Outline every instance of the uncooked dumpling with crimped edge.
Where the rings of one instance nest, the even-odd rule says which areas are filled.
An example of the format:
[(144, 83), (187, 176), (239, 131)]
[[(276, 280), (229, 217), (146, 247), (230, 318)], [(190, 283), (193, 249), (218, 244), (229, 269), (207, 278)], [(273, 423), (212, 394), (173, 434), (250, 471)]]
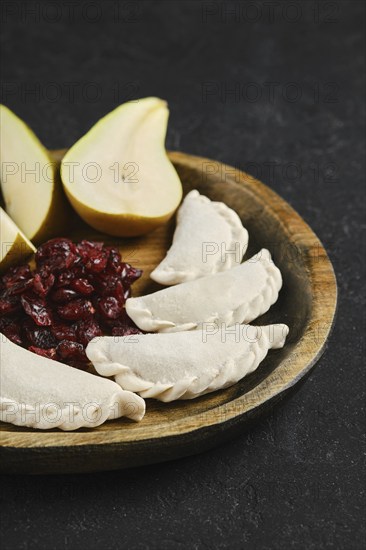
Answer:
[(1, 342), (0, 395), (0, 420), (20, 426), (25, 426), (40, 429), (58, 428), (62, 430), (74, 430), (82, 427), (93, 428), (102, 424), (107, 420), (125, 416), (136, 421), (142, 420), (145, 412), (145, 404), (143, 399), (134, 393), (122, 390), (116, 383), (35, 354), (13, 343), (0, 333)]
[(202, 195), (196, 190), (192, 190), (185, 198), (177, 213), (177, 225), (171, 246), (162, 262), (151, 272), (151, 278), (160, 284), (171, 285), (193, 280), (229, 269), (241, 263), (248, 244), (248, 234), (239, 217), (234, 211), (222, 202), (213, 202), (207, 197)]
[(142, 334), (120, 338), (110, 337), (96, 338), (89, 343), (86, 350), (88, 357), (93, 363), (98, 373), (104, 376), (114, 376), (115, 380), (123, 389), (136, 392), (144, 398), (153, 398), (166, 402), (182, 399), (191, 399), (210, 392), (231, 386), (248, 374), (254, 371), (266, 356), (269, 349), (283, 347), (289, 330), (285, 324), (270, 325), (259, 327), (238, 324), (232, 327), (218, 326), (210, 324), (202, 330), (163, 334)]
[(153, 332), (175, 332), (200, 328), (204, 322), (224, 323), (229, 326), (235, 323), (249, 323), (267, 311), (273, 303), (277, 301), (279, 291), (282, 285), (282, 279), (280, 271), (275, 265), (268, 250), (262, 249), (259, 253), (245, 262), (227, 271), (167, 288), (143, 297), (129, 298), (126, 303), (126, 312), (141, 330)]

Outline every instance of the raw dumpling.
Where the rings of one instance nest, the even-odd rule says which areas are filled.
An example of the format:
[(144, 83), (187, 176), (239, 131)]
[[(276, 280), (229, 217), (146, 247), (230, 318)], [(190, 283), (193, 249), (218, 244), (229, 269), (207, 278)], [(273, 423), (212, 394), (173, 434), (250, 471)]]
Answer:
[(205, 196), (199, 194), (198, 190), (192, 190), (185, 198), (177, 213), (177, 225), (171, 246), (162, 262), (158, 265), (150, 275), (152, 279), (161, 284), (171, 285), (188, 281), (229, 269), (241, 262), (248, 245), (248, 234), (237, 214), (222, 202), (214, 202)]
[(116, 381), (122, 388), (139, 393), (143, 398), (155, 398), (165, 402), (181, 399), (191, 399), (216, 390), (230, 386), (257, 368), (259, 364), (265, 357), (269, 349), (283, 347), (289, 328), (283, 324), (270, 325), (261, 327), (238, 324), (232, 327), (210, 325), (203, 330), (163, 334), (144, 334), (122, 337), (104, 337), (96, 338), (89, 343), (86, 350), (87, 355), (94, 365), (98, 373), (104, 376), (114, 376)]
[(238, 323), (248, 323), (267, 311), (278, 298), (278, 293), (282, 285), (282, 278), (279, 270), (274, 264), (268, 250), (262, 249), (259, 253), (246, 262), (227, 271), (161, 290), (152, 294), (141, 297), (129, 298), (126, 302), (126, 310), (128, 314), (138, 327), (144, 331), (173, 332), (200, 328), (203, 323), (211, 322), (224, 323), (228, 326)]
[(1, 334), (1, 343), (0, 420), (17, 425), (41, 429), (59, 428), (63, 430), (72, 430), (83, 427), (96, 427), (108, 420), (125, 416), (136, 421), (143, 419), (145, 411), (145, 404), (143, 399), (135, 394), (124, 390), (114, 382), (76, 369), (33, 353), (18, 346)]

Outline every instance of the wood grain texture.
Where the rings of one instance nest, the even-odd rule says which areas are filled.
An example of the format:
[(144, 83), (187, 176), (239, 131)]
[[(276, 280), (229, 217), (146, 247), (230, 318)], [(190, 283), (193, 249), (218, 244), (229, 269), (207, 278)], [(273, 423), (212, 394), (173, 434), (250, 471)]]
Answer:
[[(124, 419), (111, 421), (95, 429), (81, 429), (75, 432), (63, 432), (58, 430), (40, 431), (0, 423), (1, 471), (6, 472), (39, 473), (85, 472), (132, 467), (196, 453), (208, 449), (233, 436), (282, 397), (307, 374), (322, 354), (334, 320), (337, 298), (336, 280), (331, 263), (320, 241), (306, 223), (284, 200), (262, 183), (242, 172), (218, 162), (173, 151), (170, 156), (182, 180), (185, 194), (195, 188), (212, 199), (223, 201), (238, 213), (249, 232), (250, 239), (247, 258), (264, 246), (271, 251), (275, 262), (282, 271), (284, 283), (278, 302), (255, 324), (283, 322), (289, 325), (290, 333), (285, 347), (281, 350), (271, 351), (256, 371), (229, 389), (204, 396), (195, 400), (164, 404), (151, 400), (147, 400), (147, 413), (142, 422), (137, 424)], [(99, 239), (119, 246), (125, 260), (144, 270), (144, 274), (134, 287), (134, 295), (151, 292), (161, 287), (149, 279), (150, 272), (161, 260), (170, 244), (174, 228), (174, 220), (146, 236), (130, 239), (118, 239), (99, 234), (75, 217), (70, 222), (70, 235), (76, 240), (83, 238)]]

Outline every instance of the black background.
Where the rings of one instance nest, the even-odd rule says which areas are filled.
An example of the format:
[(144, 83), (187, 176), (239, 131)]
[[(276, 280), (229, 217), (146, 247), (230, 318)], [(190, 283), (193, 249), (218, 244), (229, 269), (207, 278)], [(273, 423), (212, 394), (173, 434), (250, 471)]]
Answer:
[(189, 1), (91, 2), (56, 2), (2, 2), (2, 101), (27, 121), (49, 148), (70, 146), (101, 116), (125, 100), (150, 95), (165, 97), (172, 108), (167, 147), (220, 160), (252, 173), (286, 198), (313, 228), (327, 248), (338, 276), (339, 294), (338, 319), (327, 351), (300, 391), (250, 431), (230, 443), (205, 454), (141, 469), (84, 475), (38, 477), (2, 476), (1, 539), (4, 548), (34, 549), (85, 548), (172, 549), (194, 548), (297, 549), (362, 549), (365, 540), (363, 446), (364, 425), (363, 300), (360, 283), (364, 268), (362, 229), (365, 169), (364, 160), (364, 41), (365, 7), (362, 1), (283, 1), (193, 2)]

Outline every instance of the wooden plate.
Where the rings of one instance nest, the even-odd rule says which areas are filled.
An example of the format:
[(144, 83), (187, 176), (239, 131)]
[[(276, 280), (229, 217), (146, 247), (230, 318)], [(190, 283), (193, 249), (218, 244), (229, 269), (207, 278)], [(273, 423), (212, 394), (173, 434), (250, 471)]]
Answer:
[[(195, 188), (212, 199), (224, 202), (238, 213), (249, 232), (250, 240), (247, 258), (264, 246), (270, 250), (283, 275), (284, 285), (277, 303), (256, 323), (285, 322), (291, 329), (285, 348), (271, 352), (255, 372), (227, 390), (207, 395), (192, 401), (164, 404), (151, 400), (147, 401), (147, 413), (142, 423), (134, 423), (124, 419), (109, 422), (96, 429), (81, 429), (75, 432), (63, 432), (58, 430), (38, 431), (0, 423), (1, 449), (0, 461), (2, 471), (24, 473), (52, 473), (85, 472), (133, 467), (197, 453), (210, 448), (246, 429), (249, 423), (275, 403), (308, 373), (322, 354), (334, 320), (337, 297), (336, 281), (332, 266), (320, 241), (306, 223), (285, 201), (263, 184), (244, 173), (215, 161), (176, 152), (169, 154), (182, 180), (185, 193)], [(149, 274), (163, 257), (170, 244), (174, 228), (173, 221), (147, 236), (126, 240), (102, 236), (78, 220), (69, 234), (76, 240), (85, 237), (118, 243), (125, 259), (144, 270), (144, 276), (135, 286), (135, 295), (153, 291), (157, 286), (149, 280)]]

